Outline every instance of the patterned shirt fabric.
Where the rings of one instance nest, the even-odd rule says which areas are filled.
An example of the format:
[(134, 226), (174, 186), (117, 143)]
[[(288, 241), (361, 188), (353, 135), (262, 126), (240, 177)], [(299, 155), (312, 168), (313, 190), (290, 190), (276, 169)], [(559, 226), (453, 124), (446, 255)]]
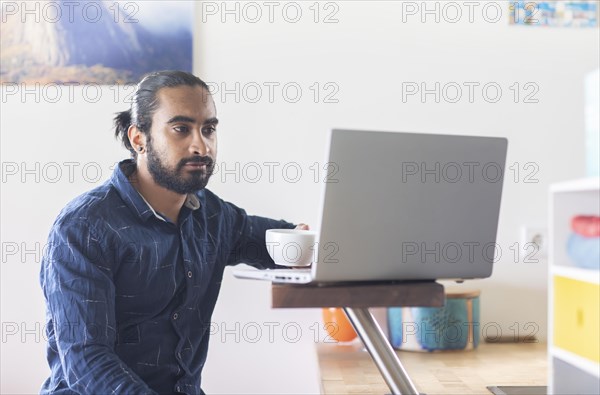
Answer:
[(111, 178), (103, 184), (71, 201), (59, 214), (51, 229), (41, 268), (40, 279), (46, 302), (47, 357), (52, 373), (42, 386), (41, 394), (170, 394), (174, 393), (201, 394), (201, 372), (207, 356), (211, 318), (220, 288), (225, 266), (243, 262), (259, 268), (274, 268), (275, 264), (269, 256), (265, 244), (265, 230), (275, 228), (294, 228), (294, 223), (247, 215), (243, 209), (222, 200), (207, 189), (188, 195), (176, 224), (155, 212), (131, 184), (127, 177), (136, 169), (133, 160), (123, 160), (116, 168)]

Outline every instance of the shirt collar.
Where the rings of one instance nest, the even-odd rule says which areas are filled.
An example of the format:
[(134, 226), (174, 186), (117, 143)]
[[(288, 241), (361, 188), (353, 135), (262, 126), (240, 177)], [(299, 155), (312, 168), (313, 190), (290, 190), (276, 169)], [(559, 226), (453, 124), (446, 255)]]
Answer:
[[(135, 170), (136, 166), (135, 162), (131, 159), (127, 159), (118, 163), (111, 178), (111, 182), (127, 206), (144, 220), (154, 216), (164, 221), (167, 221), (162, 216), (155, 211), (152, 207), (144, 198), (133, 186), (128, 178)], [(196, 194), (191, 193), (187, 195), (184, 206), (192, 210), (198, 210), (201, 206), (200, 200)]]

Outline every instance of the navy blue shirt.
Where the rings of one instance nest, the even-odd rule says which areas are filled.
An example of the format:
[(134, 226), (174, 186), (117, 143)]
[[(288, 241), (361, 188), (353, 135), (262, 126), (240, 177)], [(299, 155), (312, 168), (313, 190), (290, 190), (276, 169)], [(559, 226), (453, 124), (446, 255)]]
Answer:
[(41, 394), (137, 394), (172, 393), (201, 394), (201, 372), (207, 357), (211, 316), (218, 296), (225, 266), (242, 262), (264, 268), (275, 266), (265, 247), (265, 230), (272, 228), (293, 228), (294, 224), (246, 214), (244, 210), (224, 201), (206, 189), (188, 195), (176, 225), (152, 208), (126, 178), (136, 169), (131, 159), (119, 163), (110, 180), (73, 200), (62, 210), (52, 227), (42, 265), (40, 278), (47, 305), (46, 330), (48, 339), (47, 356), (52, 373), (42, 386)]

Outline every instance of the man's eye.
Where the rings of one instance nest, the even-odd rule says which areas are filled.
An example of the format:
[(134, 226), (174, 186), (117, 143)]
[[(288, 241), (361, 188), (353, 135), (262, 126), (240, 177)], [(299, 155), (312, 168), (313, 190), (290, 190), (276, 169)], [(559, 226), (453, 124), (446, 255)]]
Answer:
[(206, 135), (211, 135), (216, 132), (216, 128), (215, 126), (211, 126), (203, 129), (203, 133)]
[(188, 127), (184, 126), (178, 126), (174, 127), (174, 130), (179, 133), (187, 133), (189, 131)]

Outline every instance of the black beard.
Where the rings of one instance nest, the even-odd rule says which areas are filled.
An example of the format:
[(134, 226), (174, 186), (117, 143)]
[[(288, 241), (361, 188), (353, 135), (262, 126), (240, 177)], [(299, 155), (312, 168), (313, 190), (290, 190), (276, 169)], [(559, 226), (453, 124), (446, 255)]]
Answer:
[[(183, 195), (199, 191), (205, 188), (214, 170), (214, 161), (209, 156), (183, 159), (179, 162), (174, 170), (167, 168), (163, 163), (149, 141), (147, 144), (147, 151), (148, 169), (155, 182), (159, 185), (169, 190)], [(186, 163), (205, 163), (205, 169), (200, 169), (189, 172), (189, 178), (184, 178), (181, 174), (185, 171), (183, 168)]]

